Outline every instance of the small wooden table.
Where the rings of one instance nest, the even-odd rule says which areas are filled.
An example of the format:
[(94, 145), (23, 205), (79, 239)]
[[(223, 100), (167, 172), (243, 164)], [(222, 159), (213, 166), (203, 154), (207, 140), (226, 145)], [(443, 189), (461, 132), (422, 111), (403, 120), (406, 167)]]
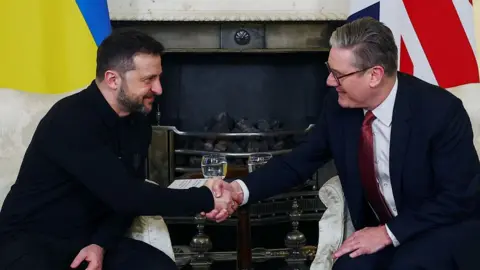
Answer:
[[(237, 270), (252, 270), (252, 257), (251, 234), (251, 230), (250, 215), (249, 206), (248, 204), (238, 208), (237, 213), (238, 222), (237, 223)], [(234, 167), (228, 169), (227, 175), (226, 179), (236, 179), (241, 178), (248, 175), (248, 169), (244, 167)]]
[(237, 210), (238, 221), (237, 228), (237, 270), (252, 270), (252, 259), (251, 236), (251, 229), (249, 208), (248, 204), (241, 207)]

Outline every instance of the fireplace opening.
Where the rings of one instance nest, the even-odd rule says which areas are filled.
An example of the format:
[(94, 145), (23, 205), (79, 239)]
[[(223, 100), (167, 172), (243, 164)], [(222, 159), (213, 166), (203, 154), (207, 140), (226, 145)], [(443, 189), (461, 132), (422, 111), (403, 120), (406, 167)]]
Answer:
[(247, 157), (254, 153), (267, 153), (278, 155), (286, 153), (295, 147), (316, 120), (321, 111), (324, 96), (327, 92), (326, 80), (328, 73), (325, 63), (329, 53), (325, 51), (280, 52), (259, 52), (211, 52), (207, 53), (179, 52), (166, 53), (163, 58), (163, 73), (162, 78), (163, 94), (156, 99), (156, 105), (150, 116), (153, 125), (161, 129), (169, 126), (170, 138), (164, 147), (156, 146), (160, 161), (163, 149), (171, 155), (162, 159), (168, 159), (168, 168), (170, 181), (186, 174), (200, 176), (200, 163), (203, 155), (211, 153), (222, 153), (226, 155), (229, 165), (228, 171), (245, 173)]
[(164, 72), (162, 76), (163, 94), (156, 99), (161, 120), (157, 123), (156, 112), (151, 114), (153, 124), (172, 126), (185, 131), (206, 131), (208, 121), (224, 112), (234, 119), (246, 119), (253, 122), (267, 122), (278, 121), (282, 128), (286, 130), (303, 129), (314, 122), (321, 109), (322, 100), (326, 92), (326, 80), (328, 73), (324, 63), (328, 57), (328, 51), (315, 52), (253, 53), (166, 53), (163, 58), (163, 66)]

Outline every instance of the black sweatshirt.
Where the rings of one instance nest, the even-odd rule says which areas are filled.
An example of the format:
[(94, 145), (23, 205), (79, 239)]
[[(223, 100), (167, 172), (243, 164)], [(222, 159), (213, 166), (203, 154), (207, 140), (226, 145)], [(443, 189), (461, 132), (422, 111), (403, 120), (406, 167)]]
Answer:
[(24, 157), (17, 180), (8, 195), (0, 212), (0, 236), (11, 235), (17, 232), (35, 233), (90, 244), (94, 243), (107, 248), (126, 233), (135, 216), (143, 215), (186, 216), (212, 210), (214, 206), (212, 192), (206, 187), (177, 190), (162, 188), (145, 182), (144, 169), (152, 132), (147, 117), (139, 113), (133, 113), (126, 117), (119, 117), (108, 104), (94, 82), (88, 88), (57, 102), (40, 122)]

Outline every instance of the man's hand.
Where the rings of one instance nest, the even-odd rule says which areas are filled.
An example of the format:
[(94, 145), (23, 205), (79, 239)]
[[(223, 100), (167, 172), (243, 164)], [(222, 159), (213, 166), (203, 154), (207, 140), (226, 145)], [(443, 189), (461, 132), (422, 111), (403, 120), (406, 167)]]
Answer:
[(71, 264), (70, 268), (77, 268), (83, 261), (87, 261), (88, 262), (88, 266), (85, 270), (101, 270), (102, 268), (104, 252), (103, 248), (95, 244), (92, 244), (82, 249), (75, 258)]
[[(228, 218), (232, 214), (243, 201), (243, 191), (240, 186), (237, 182), (229, 183), (224, 181), (220, 178), (213, 178), (206, 181), (205, 185), (211, 189), (214, 194), (216, 199), (219, 198), (225, 194), (229, 194), (231, 198), (232, 202), (231, 206), (224, 210), (217, 208), (206, 214), (202, 213), (204, 215), (208, 218), (217, 222), (221, 222)], [(229, 212), (229, 209), (234, 210)]]
[(376, 227), (368, 227), (361, 230), (357, 231), (344, 241), (340, 248), (333, 255), (334, 259), (338, 258), (345, 254), (350, 253), (350, 257), (354, 258), (361, 255), (374, 253), (393, 243), (389, 236), (384, 225)]
[(238, 205), (232, 198), (231, 192), (228, 190), (224, 190), (221, 196), (220, 197), (216, 197), (214, 198), (215, 204), (215, 208), (211, 211), (216, 211), (217, 213), (221, 213), (221, 216), (215, 220), (219, 222), (223, 221), (236, 211)]

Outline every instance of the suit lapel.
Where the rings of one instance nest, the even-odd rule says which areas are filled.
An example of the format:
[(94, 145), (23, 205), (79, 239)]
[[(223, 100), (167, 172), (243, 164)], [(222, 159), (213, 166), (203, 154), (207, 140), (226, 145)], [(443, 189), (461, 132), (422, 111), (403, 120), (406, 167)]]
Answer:
[(392, 123), (390, 143), (390, 158), (389, 162), (391, 182), (395, 201), (398, 209), (401, 204), (401, 189), (402, 173), (409, 141), (410, 133), (411, 129), (410, 125), (411, 111), (409, 100), (409, 89), (405, 89), (410, 86), (404, 84), (405, 82), (401, 73), (398, 73), (398, 88), (392, 118)]

